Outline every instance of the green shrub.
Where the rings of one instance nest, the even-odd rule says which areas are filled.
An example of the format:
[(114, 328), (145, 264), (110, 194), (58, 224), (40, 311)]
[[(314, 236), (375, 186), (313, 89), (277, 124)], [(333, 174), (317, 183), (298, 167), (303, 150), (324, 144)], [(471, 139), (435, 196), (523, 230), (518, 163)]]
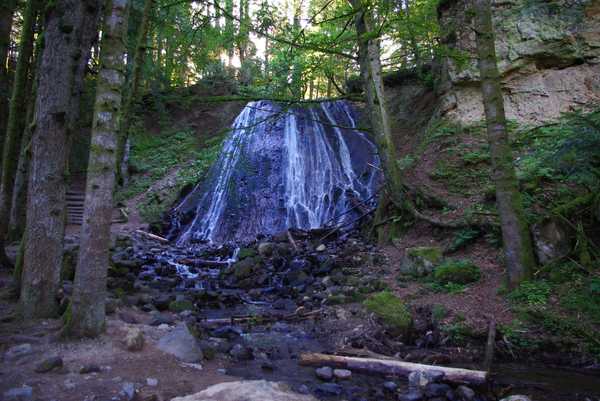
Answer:
[(458, 284), (467, 284), (478, 281), (481, 276), (480, 269), (470, 261), (464, 260), (447, 260), (435, 269), (434, 276), (435, 281), (441, 284), (447, 284), (451, 283)]
[(546, 305), (551, 292), (551, 285), (545, 281), (541, 280), (539, 281), (525, 281), (520, 284), (518, 288), (513, 291), (509, 294), (509, 299), (513, 302), (525, 305), (526, 306), (538, 307)]
[(388, 291), (384, 291), (375, 294), (368, 298), (364, 303), (367, 310), (375, 314), (385, 325), (401, 334), (408, 334), (408, 333), (412, 327), (413, 320), (410, 312), (406, 305), (398, 298)]

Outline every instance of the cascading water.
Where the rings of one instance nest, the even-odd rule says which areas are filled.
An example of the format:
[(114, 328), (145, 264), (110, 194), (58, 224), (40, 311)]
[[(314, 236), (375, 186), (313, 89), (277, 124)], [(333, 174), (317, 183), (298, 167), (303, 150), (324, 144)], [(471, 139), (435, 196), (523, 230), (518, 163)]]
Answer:
[(267, 235), (277, 233), (289, 228), (310, 229), (347, 223), (356, 218), (356, 212), (348, 212), (352, 207), (352, 199), (371, 203), (381, 179), (378, 156), (374, 145), (365, 134), (357, 129), (355, 113), (346, 101), (325, 102), (309, 107), (292, 107), (267, 101), (250, 102), (234, 122), (231, 133), (225, 142), (220, 157), (210, 170), (207, 180), (197, 185), (172, 212), (172, 228), (169, 235), (181, 245), (199, 241), (217, 243), (229, 241), (250, 241), (260, 234)]

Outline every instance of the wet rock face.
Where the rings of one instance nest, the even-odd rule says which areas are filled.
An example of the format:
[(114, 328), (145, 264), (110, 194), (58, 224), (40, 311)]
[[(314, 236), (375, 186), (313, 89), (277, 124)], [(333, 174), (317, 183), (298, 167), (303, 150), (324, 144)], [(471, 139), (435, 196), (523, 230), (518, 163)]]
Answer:
[[(197, 186), (171, 213), (172, 221), (168, 236), (182, 244), (206, 241), (217, 243), (228, 241), (248, 242), (260, 235), (274, 235), (290, 228), (309, 229), (350, 222), (357, 218), (358, 211), (346, 213), (356, 200), (372, 201), (380, 182), (380, 171), (376, 167), (379, 163), (375, 145), (357, 128), (357, 116), (349, 104), (343, 101), (321, 103), (317, 106), (288, 108), (268, 101), (250, 102), (235, 121), (230, 136), (225, 142), (221, 155), (211, 170), (206, 181)], [(273, 249), (267, 243), (258, 250), (262, 256), (268, 256)]]
[[(572, 107), (591, 103), (600, 99), (600, 3), (592, 0), (560, 0), (551, 2), (539, 0), (512, 0), (493, 3), (498, 62), (503, 78), (507, 118), (527, 123), (535, 123), (555, 118)], [(464, 66), (449, 57), (443, 61), (441, 74), (443, 82), (440, 88), (443, 113), (464, 123), (482, 120), (483, 110), (479, 86), (473, 85), (480, 78), (475, 58)], [(458, 51), (471, 55), (476, 54), (476, 43), (471, 12), (467, 12), (470, 4), (465, 0), (450, 0), (442, 3), (438, 12), (441, 24), (448, 29), (444, 42)]]

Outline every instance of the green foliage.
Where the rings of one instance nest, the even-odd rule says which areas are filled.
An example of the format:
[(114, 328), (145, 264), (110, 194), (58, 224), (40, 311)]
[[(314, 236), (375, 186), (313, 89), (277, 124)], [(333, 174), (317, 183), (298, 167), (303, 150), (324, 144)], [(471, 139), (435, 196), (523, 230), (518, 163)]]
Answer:
[(442, 304), (434, 304), (432, 308), (432, 320), (434, 323), (438, 323), (442, 321), (448, 315), (448, 311), (444, 305)]
[(473, 336), (473, 332), (471, 328), (467, 325), (463, 316), (458, 314), (456, 315), (452, 323), (442, 326), (442, 332), (449, 337), (450, 341), (455, 344), (460, 345), (466, 344), (467, 340)]
[[(470, 261), (466, 260), (447, 260), (435, 269), (434, 274), (434, 279), (438, 284), (447, 285), (451, 283), (455, 285), (463, 285), (475, 282), (479, 280), (481, 275), (480, 269)], [(452, 287), (455, 289), (458, 287)]]
[(537, 281), (525, 281), (520, 284), (519, 287), (509, 294), (509, 298), (512, 302), (531, 307), (538, 307), (545, 306), (549, 299), (552, 287), (548, 282), (541, 280)]
[(388, 291), (384, 291), (375, 294), (368, 298), (364, 303), (367, 310), (373, 313), (387, 326), (404, 334), (406, 334), (411, 327), (413, 322), (411, 313), (405, 304), (398, 298)]
[(458, 231), (455, 236), (452, 242), (448, 248), (448, 251), (454, 252), (474, 242), (481, 234), (478, 229), (469, 228), (465, 228)]

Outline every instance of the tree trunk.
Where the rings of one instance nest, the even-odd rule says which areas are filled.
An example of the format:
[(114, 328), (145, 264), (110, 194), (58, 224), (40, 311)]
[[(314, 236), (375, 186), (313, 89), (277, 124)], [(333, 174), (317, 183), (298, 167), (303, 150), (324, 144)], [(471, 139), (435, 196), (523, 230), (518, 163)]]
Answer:
[[(75, 135), (81, 135), (81, 101), (85, 88), (85, 75), (87, 70), (92, 48), (98, 37), (98, 28), (103, 4), (103, 0), (83, 0), (78, 2), (79, 12), (82, 17), (76, 29), (77, 31), (75, 36), (77, 40), (76, 47), (79, 50), (74, 53), (74, 63), (73, 82), (69, 104), (68, 139), (69, 141), (67, 149), (69, 153), (72, 145)], [(67, 161), (69, 157), (67, 153)]]
[(38, 35), (36, 40), (34, 57), (31, 67), (31, 72), (30, 87), (25, 122), (19, 157), (19, 161), (15, 178), (9, 228), (9, 239), (15, 240), (20, 237), (23, 244), (23, 235), (26, 224), (27, 188), (28, 175), (31, 158), (31, 139), (34, 126), (35, 107), (37, 88), (37, 72), (41, 63), (41, 56), (43, 45), (43, 39), (40, 34), (43, 24), (43, 15), (40, 14), (38, 21)]
[(57, 295), (59, 289), (63, 250), (66, 179), (65, 175), (67, 138), (69, 117), (69, 105), (73, 83), (75, 65), (74, 61), (79, 53), (75, 36), (82, 17), (78, 0), (57, 0), (45, 11), (46, 25), (44, 36), (44, 48), (38, 76), (35, 128), (32, 139), (32, 162), (30, 168), (28, 191), (27, 218), (26, 234), (27, 242), (25, 247), (22, 280), (21, 301), (22, 311), (25, 318), (55, 316), (58, 311)]
[(475, 22), (477, 41), (477, 49), (481, 82), (482, 97), (486, 116), (487, 130), (493, 169), (492, 178), (496, 187), (497, 207), (501, 224), (505, 259), (508, 275), (508, 288), (513, 289), (522, 281), (530, 277), (535, 264), (529, 230), (526, 222), (513, 163), (513, 158), (507, 131), (502, 91), (495, 49), (495, 43), (490, 0), (474, 0)]
[(88, 169), (84, 219), (81, 231), (81, 241), (70, 312), (67, 318), (65, 328), (67, 334), (79, 337), (99, 335), (105, 328), (105, 308), (107, 273), (109, 258), (110, 228), (113, 206), (113, 193), (115, 181), (116, 155), (116, 148), (119, 129), (119, 113), (121, 106), (121, 91), (124, 83), (125, 69), (124, 57), (125, 51), (125, 37), (127, 30), (126, 8), (127, 0), (110, 0), (104, 27), (101, 48), (101, 70), (98, 77), (91, 148)]
[(5, 0), (0, 6), (0, 155), (2, 155), (4, 141), (8, 118), (9, 104), (9, 76), (7, 66), (8, 51), (10, 46), (10, 34), (12, 29), (14, 12), (16, 7), (16, 0)]
[(368, 112), (382, 164), (388, 189), (388, 194), (396, 204), (400, 204), (402, 186), (401, 175), (396, 162), (396, 151), (392, 136), (391, 127), (384, 90), (384, 86), (381, 74), (380, 47), (379, 40), (371, 36), (371, 13), (366, 2), (359, 0), (350, 0), (352, 7), (356, 10), (355, 23), (358, 39), (358, 53), (361, 79), (367, 100)]
[(19, 45), (19, 53), (10, 104), (9, 115), (3, 152), (2, 170), (0, 184), (0, 263), (6, 267), (10, 265), (5, 253), (5, 244), (8, 233), (15, 177), (20, 151), (22, 135), (25, 123), (28, 78), (33, 51), (34, 33), (34, 27), (37, 14), (40, 4), (39, 0), (29, 0), (24, 11), (23, 25)]
[(144, 58), (147, 45), (146, 44), (150, 15), (153, 5), (153, 0), (146, 0), (136, 40), (136, 45), (133, 58), (133, 65), (129, 82), (128, 88), (122, 110), (120, 133), (118, 140), (117, 155), (117, 172), (119, 179), (118, 181), (123, 185), (127, 184), (129, 176), (128, 171), (128, 161), (126, 157), (126, 150), (128, 142), (129, 131), (131, 124), (131, 114), (134, 101), (137, 96), (141, 74), (141, 70), (144, 63)]

